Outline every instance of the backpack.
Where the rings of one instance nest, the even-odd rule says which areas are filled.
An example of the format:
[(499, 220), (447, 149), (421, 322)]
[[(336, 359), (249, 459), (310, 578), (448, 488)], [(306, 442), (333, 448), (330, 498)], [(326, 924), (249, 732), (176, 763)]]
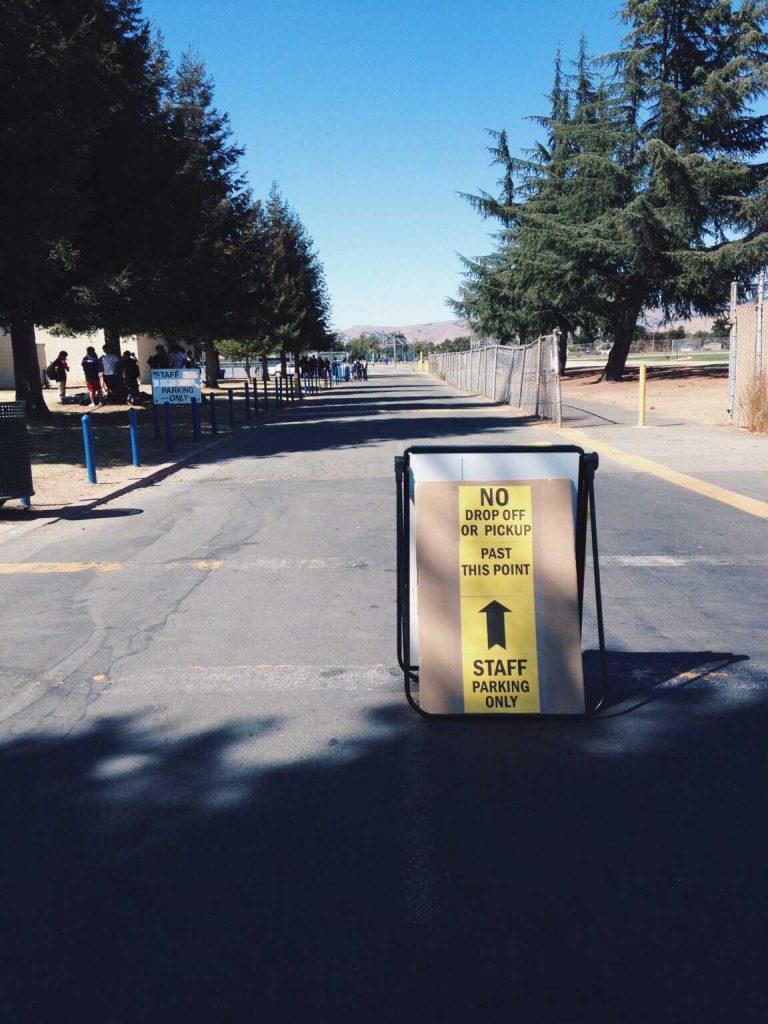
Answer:
[(56, 380), (56, 362), (52, 361), (48, 366), (46, 370), (46, 375), (48, 379), (52, 381)]

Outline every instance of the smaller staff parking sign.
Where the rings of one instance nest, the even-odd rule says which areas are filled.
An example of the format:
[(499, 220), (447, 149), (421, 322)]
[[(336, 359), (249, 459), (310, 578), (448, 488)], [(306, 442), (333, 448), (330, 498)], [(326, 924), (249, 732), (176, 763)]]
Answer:
[(155, 369), (151, 371), (152, 396), (154, 404), (191, 404), (192, 400), (201, 401), (201, 370), (195, 368), (183, 369)]

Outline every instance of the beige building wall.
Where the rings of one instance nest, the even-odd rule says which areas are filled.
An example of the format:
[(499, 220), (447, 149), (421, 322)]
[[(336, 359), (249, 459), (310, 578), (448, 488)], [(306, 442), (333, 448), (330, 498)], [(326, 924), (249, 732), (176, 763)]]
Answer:
[[(102, 354), (104, 339), (102, 332), (67, 337), (54, 335), (48, 329), (37, 327), (36, 332), (37, 349), (41, 372), (44, 378), (46, 366), (63, 350), (67, 352), (70, 371), (68, 378), (68, 387), (85, 386), (81, 363), (88, 346), (94, 346), (98, 355)], [(150, 383), (150, 370), (146, 362), (153, 353), (157, 344), (164, 343), (164, 339), (145, 335), (133, 335), (122, 338), (122, 351), (128, 350), (136, 354), (141, 366), (141, 383)], [(0, 330), (0, 389), (14, 389), (14, 381), (12, 351), (10, 335)]]

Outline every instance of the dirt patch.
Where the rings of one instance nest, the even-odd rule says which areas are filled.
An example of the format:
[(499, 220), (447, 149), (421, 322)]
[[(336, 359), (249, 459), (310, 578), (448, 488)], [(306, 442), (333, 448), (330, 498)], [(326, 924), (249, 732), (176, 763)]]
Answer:
[[(684, 366), (656, 366), (650, 363), (647, 367), (647, 388), (646, 409), (648, 413), (710, 425), (727, 425), (728, 364), (698, 366), (693, 364)], [(588, 404), (590, 400), (615, 406), (627, 410), (638, 410), (639, 367), (628, 368), (623, 382), (601, 382), (599, 369), (576, 369), (567, 371), (562, 381), (563, 402), (575, 405)]]
[[(101, 408), (89, 408), (74, 404), (51, 404), (52, 415), (44, 421), (29, 420), (27, 425), (34, 489), (33, 506), (38, 509), (51, 510), (90, 502), (172, 464), (210, 442), (212, 438), (209, 406), (202, 411), (202, 441), (194, 441), (190, 406), (179, 406), (172, 410), (173, 453), (168, 451), (165, 435), (163, 410), (159, 409), (157, 437), (152, 405), (148, 402), (136, 407), (137, 413), (141, 467), (132, 465), (128, 405), (108, 405)], [(90, 412), (98, 484), (88, 483), (85, 467), (81, 415)], [(222, 387), (217, 393), (217, 424), (220, 437), (229, 433), (228, 390)], [(233, 387), (235, 424), (240, 426), (245, 420), (244, 397), (241, 387)], [(18, 517), (19, 502), (13, 500), (0, 507), (0, 519)], [(0, 401), (13, 401), (13, 392), (0, 392)]]

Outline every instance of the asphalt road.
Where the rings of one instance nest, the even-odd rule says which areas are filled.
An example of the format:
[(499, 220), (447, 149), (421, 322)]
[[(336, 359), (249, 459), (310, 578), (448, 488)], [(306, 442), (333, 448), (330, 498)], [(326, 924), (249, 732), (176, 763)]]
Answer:
[[(659, 479), (603, 459), (597, 489), (611, 676), (609, 707), (592, 721), (422, 721), (404, 703), (395, 652), (393, 456), (412, 443), (497, 443), (555, 439), (549, 432), (425, 378), (393, 374), (335, 390), (270, 424), (248, 431), (174, 477), (84, 516), (5, 536), (0, 545), (2, 607), (0, 763), (3, 831), (0, 1005), (8, 1021), (190, 1022), (315, 1021), (764, 1021), (766, 712), (768, 659), (765, 522)], [(594, 671), (594, 622), (588, 611), (584, 637), (588, 669)]]

